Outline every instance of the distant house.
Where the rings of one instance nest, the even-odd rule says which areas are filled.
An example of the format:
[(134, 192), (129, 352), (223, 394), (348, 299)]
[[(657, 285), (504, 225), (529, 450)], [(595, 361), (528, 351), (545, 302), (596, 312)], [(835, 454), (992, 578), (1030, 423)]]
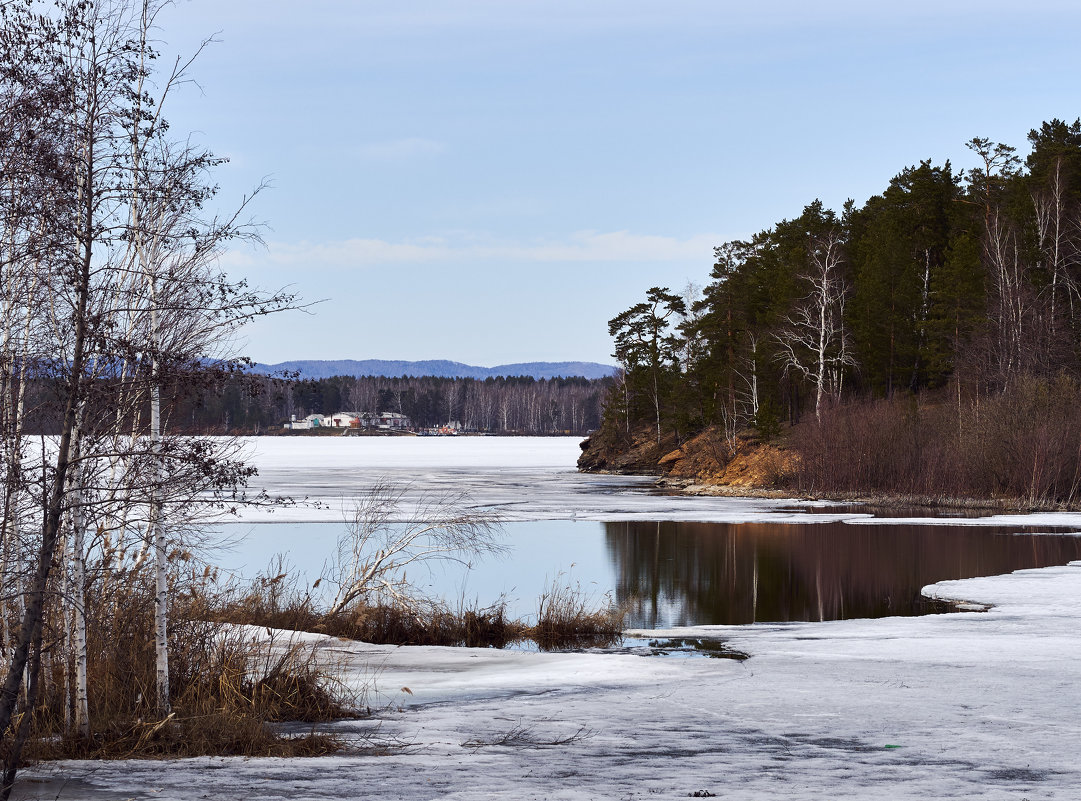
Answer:
[(296, 415), (292, 415), (291, 420), (283, 425), (288, 430), (307, 430), (324, 427), (328, 425), (326, 416), (319, 414), (313, 414), (307, 416), (301, 420), (297, 420)]
[(411, 422), (408, 417), (402, 414), (391, 412), (383, 412), (377, 413), (367, 412), (361, 413), (339, 412), (332, 415), (310, 415), (301, 420), (297, 420), (295, 414), (290, 422), (285, 423), (284, 427), (289, 430), (308, 430), (321, 428), (350, 429), (364, 428), (388, 430), (405, 430), (411, 428)]
[(360, 415), (360, 426), (367, 428), (373, 428), (389, 430), (403, 430), (411, 428), (411, 421), (406, 415), (398, 413), (384, 411), (379, 413), (365, 412)]

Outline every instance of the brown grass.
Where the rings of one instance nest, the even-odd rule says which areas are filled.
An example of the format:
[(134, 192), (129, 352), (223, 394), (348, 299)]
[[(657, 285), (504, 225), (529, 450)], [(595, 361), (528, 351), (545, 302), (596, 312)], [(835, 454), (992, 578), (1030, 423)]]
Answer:
[(414, 599), (407, 602), (368, 604), (361, 601), (334, 615), (324, 613), (310, 593), (300, 590), (295, 576), (275, 571), (271, 577), (259, 577), (248, 586), (226, 598), (210, 616), (221, 622), (318, 633), (377, 644), (450, 646), (502, 648), (531, 639), (544, 651), (609, 645), (620, 641), (623, 615), (603, 605), (597, 605), (578, 587), (563, 586), (557, 581), (541, 596), (536, 625), (509, 618), (505, 599), (487, 607), (460, 605), (456, 610), (444, 603), (425, 599)]
[(180, 595), (173, 610), (170, 634), (170, 673), (172, 714), (163, 719), (153, 710), (155, 668), (151, 588), (141, 583), (114, 582), (88, 599), (88, 686), (91, 738), (81, 738), (70, 727), (71, 684), (65, 677), (67, 655), (46, 651), (42, 669), (42, 693), (35, 709), (32, 733), (23, 756), (27, 760), (50, 758), (98, 758), (103, 759), (229, 755), (313, 756), (328, 753), (340, 747), (335, 738), (313, 731), (303, 737), (283, 737), (272, 724), (285, 721), (321, 722), (356, 716), (341, 688), (317, 663), (313, 651), (297, 647), (272, 647), (264, 640), (253, 641), (232, 628), (208, 621), (202, 615), (213, 603), (201, 590)]
[(624, 611), (610, 607), (599, 607), (579, 585), (571, 586), (562, 582), (558, 576), (539, 598), (537, 622), (528, 632), (528, 636), (543, 650), (557, 650), (586, 647), (605, 647), (621, 642)]
[(221, 622), (318, 633), (377, 644), (457, 646), (502, 648), (520, 638), (524, 627), (507, 617), (506, 604), (502, 601), (488, 607), (461, 607), (455, 610), (442, 603), (421, 599), (399, 604), (357, 602), (336, 614), (325, 613), (311, 593), (301, 590), (295, 574), (280, 571), (280, 565), (275, 565), (271, 576), (261, 576), (242, 589), (222, 596), (218, 607), (209, 613), (210, 617)]

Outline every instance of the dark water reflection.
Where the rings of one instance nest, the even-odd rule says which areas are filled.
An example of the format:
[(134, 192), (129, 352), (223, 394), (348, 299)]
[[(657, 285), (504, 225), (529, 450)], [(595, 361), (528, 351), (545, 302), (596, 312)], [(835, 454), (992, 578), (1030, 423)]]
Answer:
[(1081, 558), (1081, 536), (1017, 533), (1015, 529), (955, 526), (817, 524), (622, 522), (604, 524), (606, 544), (614, 567), (616, 600), (630, 605), (629, 627), (656, 628), (684, 625), (824, 620), (918, 614), (931, 611), (920, 595), (921, 587), (942, 580), (1001, 574), (1020, 569), (1063, 564)]

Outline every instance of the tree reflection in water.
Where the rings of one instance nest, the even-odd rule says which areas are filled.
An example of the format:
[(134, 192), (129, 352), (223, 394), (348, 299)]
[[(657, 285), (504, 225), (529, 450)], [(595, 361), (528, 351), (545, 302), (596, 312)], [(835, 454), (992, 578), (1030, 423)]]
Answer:
[(1074, 536), (1020, 533), (1015, 529), (937, 525), (931, 526), (822, 523), (817, 524), (622, 522), (605, 524), (606, 541), (616, 573), (616, 599), (629, 606), (628, 627), (653, 628), (684, 625), (823, 620), (920, 614), (939, 609), (920, 597), (921, 587), (938, 581), (1007, 573), (1014, 570), (1062, 564), (1081, 558), (1081, 538)]

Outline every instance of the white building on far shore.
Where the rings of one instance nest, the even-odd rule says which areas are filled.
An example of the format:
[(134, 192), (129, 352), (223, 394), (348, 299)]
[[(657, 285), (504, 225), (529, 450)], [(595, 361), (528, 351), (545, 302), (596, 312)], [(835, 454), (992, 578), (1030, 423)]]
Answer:
[(355, 428), (359, 427), (359, 420), (360, 416), (356, 414), (347, 412), (338, 412), (329, 417), (325, 423), (326, 426), (336, 428)]
[(411, 428), (411, 421), (406, 415), (398, 413), (385, 411), (379, 413), (365, 412), (360, 415), (360, 426), (367, 428), (372, 428), (396, 430), (403, 430)]
[(299, 421), (295, 416), (283, 425), (286, 430), (308, 430), (324, 428), (345, 429), (355, 429), (359, 428), (387, 430), (407, 430), (411, 428), (411, 420), (406, 415), (393, 412), (365, 413), (338, 412), (332, 415), (311, 414)]
[(326, 416), (319, 414), (313, 414), (305, 417), (301, 420), (297, 420), (296, 415), (293, 415), (290, 421), (284, 424), (284, 428), (288, 430), (309, 430), (324, 427), (328, 425)]

